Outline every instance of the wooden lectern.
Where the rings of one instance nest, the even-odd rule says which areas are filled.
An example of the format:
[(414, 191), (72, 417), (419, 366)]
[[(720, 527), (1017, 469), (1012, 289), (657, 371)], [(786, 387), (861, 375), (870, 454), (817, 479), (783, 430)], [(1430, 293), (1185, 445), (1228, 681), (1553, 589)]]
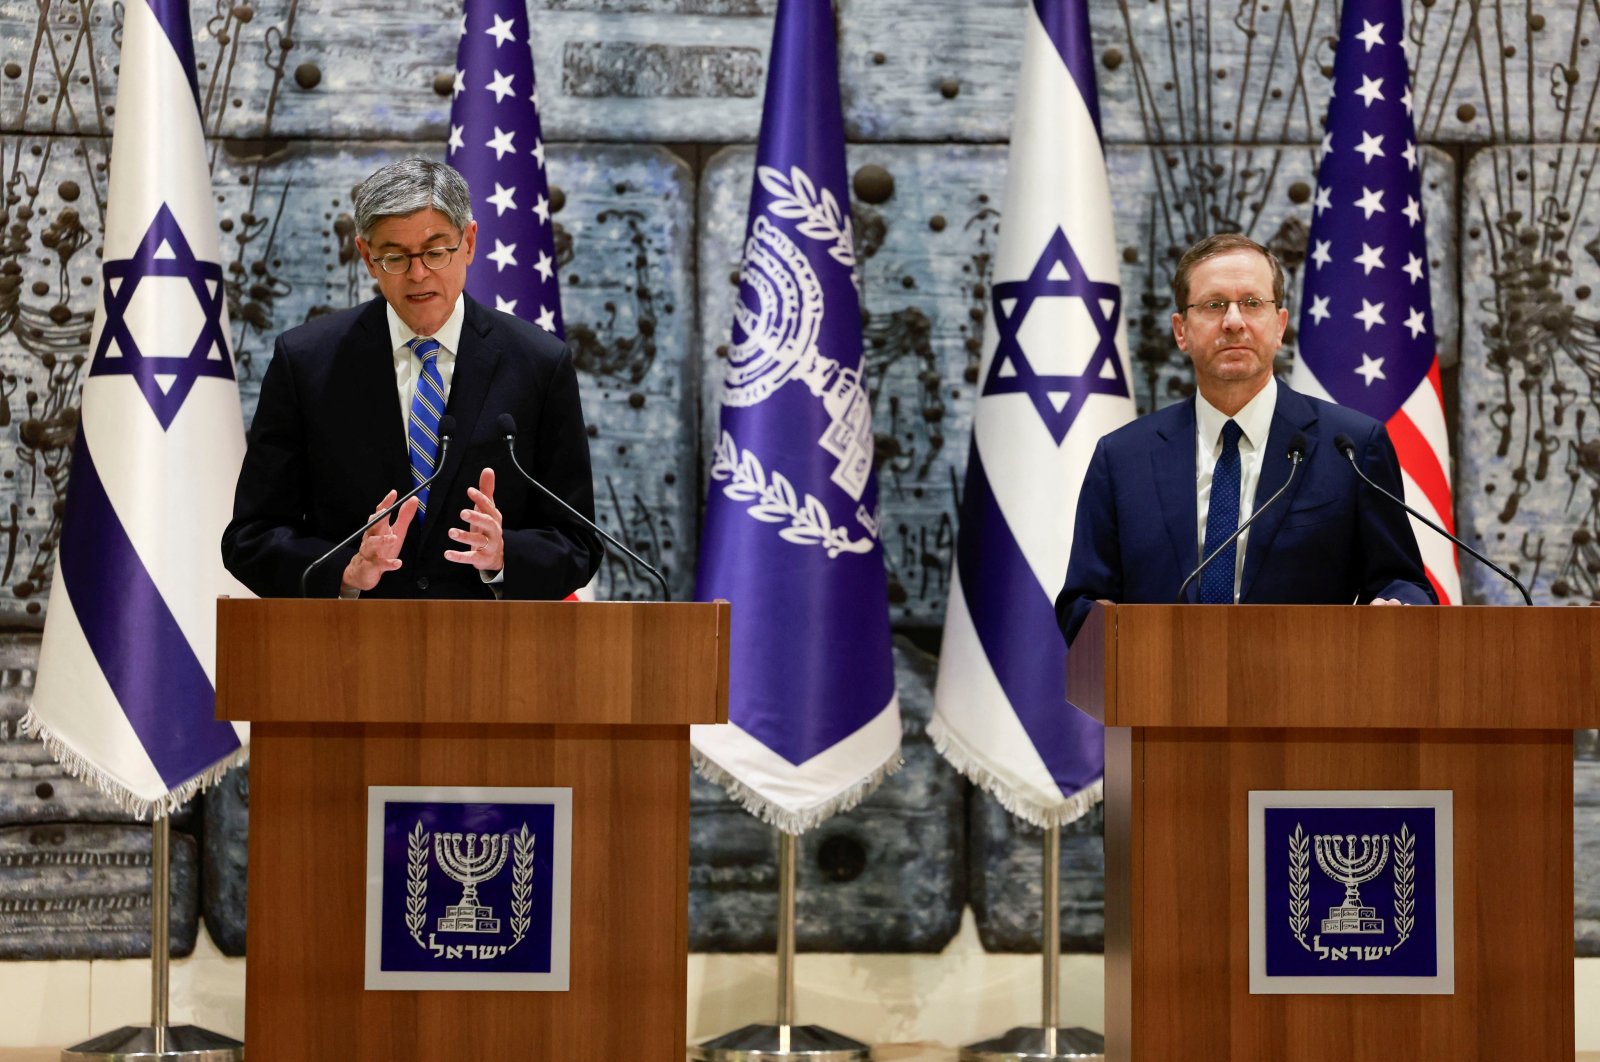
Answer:
[[(277, 1062), (484, 1062), (501, 1059), (665, 1059), (682, 1056), (686, 1040), (689, 724), (726, 722), (730, 608), (728, 604), (223, 600), (218, 603), (218, 716), (252, 723), (246, 1019), (249, 1057)], [(367, 787), (386, 785), (571, 787), (573, 812), (570, 990), (565, 992), (364, 991)]]
[[(1517, 1059), (1563, 1062), (1574, 1057), (1573, 729), (1600, 726), (1600, 610), (1576, 608), (1097, 605), (1069, 653), (1068, 699), (1106, 725), (1106, 1033), (1108, 1061), (1416, 1062)], [(1247, 795), (1251, 790), (1360, 790), (1453, 790), (1455, 992), (1450, 995), (1251, 995), (1249, 974)]]

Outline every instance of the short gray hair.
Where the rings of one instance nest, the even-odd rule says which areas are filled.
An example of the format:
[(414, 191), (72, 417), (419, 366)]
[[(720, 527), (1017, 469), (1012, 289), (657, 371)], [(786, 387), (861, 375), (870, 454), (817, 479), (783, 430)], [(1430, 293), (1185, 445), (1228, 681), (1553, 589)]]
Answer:
[(373, 173), (357, 188), (354, 198), (355, 219), (358, 235), (369, 240), (373, 227), (384, 218), (407, 216), (429, 208), (437, 209), (458, 229), (464, 230), (472, 220), (470, 191), (461, 174), (448, 164), (420, 157), (413, 157), (382, 167)]

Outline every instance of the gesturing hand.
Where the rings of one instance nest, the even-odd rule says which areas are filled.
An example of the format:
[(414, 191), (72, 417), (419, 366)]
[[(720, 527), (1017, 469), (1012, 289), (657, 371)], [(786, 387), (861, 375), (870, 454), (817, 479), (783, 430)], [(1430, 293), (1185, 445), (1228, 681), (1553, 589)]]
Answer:
[(492, 574), (504, 568), (504, 543), (502, 533), (502, 517), (493, 500), (495, 477), (493, 468), (485, 468), (481, 471), (478, 488), (468, 488), (468, 497), (475, 504), (473, 509), (461, 511), (461, 518), (467, 527), (449, 529), (450, 538), (465, 548), (443, 552), (443, 556), (452, 562), (468, 564), (484, 572)]
[[(375, 587), (383, 574), (401, 568), (402, 562), (398, 556), (412, 520), (418, 508), (418, 501), (414, 497), (404, 502), (390, 520), (381, 520), (368, 530), (359, 542), (356, 556), (351, 559), (342, 575), (343, 588), (367, 591)], [(374, 509), (375, 514), (393, 503), (398, 493), (391, 489)]]

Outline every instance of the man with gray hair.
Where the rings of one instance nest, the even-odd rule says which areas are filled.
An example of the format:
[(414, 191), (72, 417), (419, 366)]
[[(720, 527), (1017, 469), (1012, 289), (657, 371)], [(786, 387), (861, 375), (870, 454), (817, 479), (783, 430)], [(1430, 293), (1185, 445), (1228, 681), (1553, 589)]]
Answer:
[[(309, 321), (280, 335), (265, 374), (222, 550), (227, 569), (259, 596), (298, 596), (306, 567), (396, 499), (437, 472), (433, 484), (313, 573), (306, 589), (312, 596), (560, 599), (588, 582), (603, 556), (598, 541), (514, 473), (498, 421), (510, 414), (518, 428), (517, 455), (524, 468), (579, 512), (593, 518), (593, 493), (587, 440), (572, 357), (562, 341), (530, 323), (479, 304), (463, 291), (478, 235), (465, 180), (447, 164), (414, 157), (377, 170), (355, 192), (357, 250), (382, 295), (362, 305)], [(455, 430), (441, 456), (440, 426), (448, 417)]]

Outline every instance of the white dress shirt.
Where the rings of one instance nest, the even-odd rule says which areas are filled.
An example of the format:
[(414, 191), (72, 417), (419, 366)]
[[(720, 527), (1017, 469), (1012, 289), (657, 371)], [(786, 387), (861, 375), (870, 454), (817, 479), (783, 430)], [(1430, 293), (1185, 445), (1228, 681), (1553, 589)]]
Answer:
[[(1250, 517), (1276, 402), (1277, 382), (1270, 377), (1267, 384), (1232, 418), (1242, 431), (1239, 443), (1241, 482), (1241, 495), (1238, 512), (1241, 525)], [(1198, 543), (1197, 562), (1204, 559), (1206, 526), (1214, 467), (1222, 452), (1222, 430), (1229, 418), (1197, 392), (1196, 397), (1196, 458)], [(1238, 604), (1245, 558), (1250, 531), (1246, 531), (1237, 541), (1232, 599)]]
[[(408, 345), (417, 335), (400, 318), (392, 306), (385, 305), (391, 340), (398, 395), (403, 423), (409, 424), (410, 409), (420, 370), (421, 361)], [(464, 318), (464, 296), (459, 295), (450, 316), (432, 337), (441, 345), (434, 361), (442, 377), (443, 398), (448, 401)]]

